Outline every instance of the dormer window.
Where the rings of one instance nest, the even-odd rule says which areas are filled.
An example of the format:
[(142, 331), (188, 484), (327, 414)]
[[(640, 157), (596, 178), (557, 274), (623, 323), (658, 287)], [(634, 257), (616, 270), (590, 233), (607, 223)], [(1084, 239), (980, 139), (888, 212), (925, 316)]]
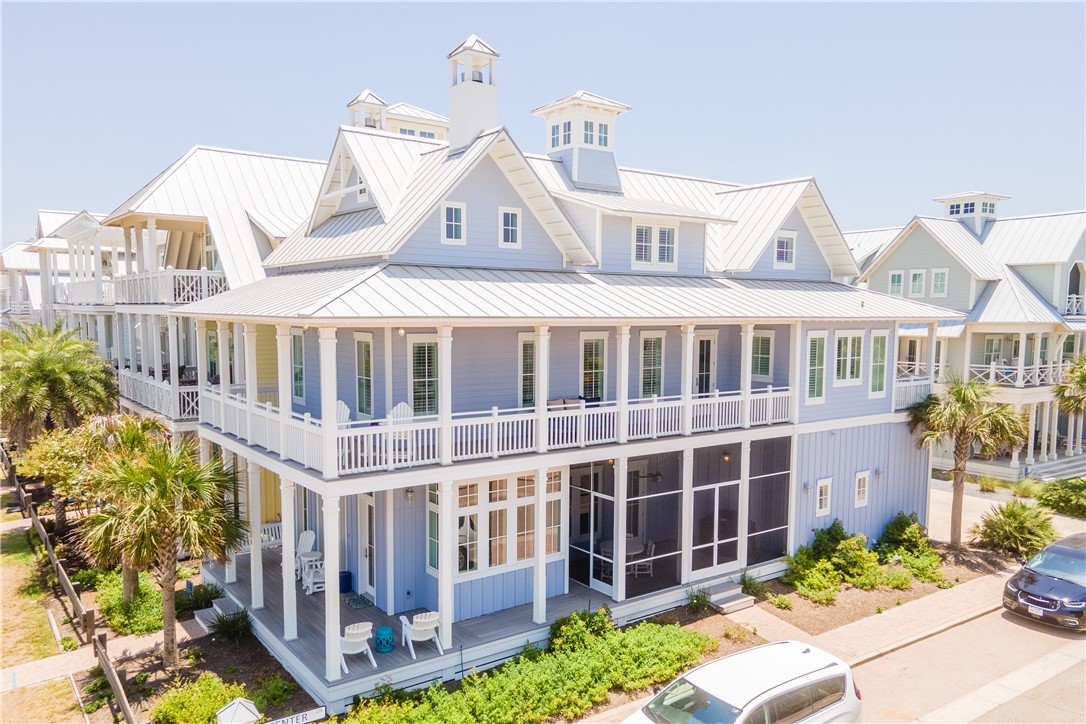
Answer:
[(569, 145), (572, 141), (572, 121), (565, 121), (562, 125), (562, 145)]
[(975, 202), (968, 202), (963, 203), (962, 214), (973, 214), (975, 211)]
[(633, 268), (673, 270), (677, 268), (676, 228), (662, 226), (656, 227), (646, 224), (635, 224), (633, 239)]
[(961, 215), (961, 204), (956, 203), (954, 204), (950, 204), (949, 209), (949, 215), (953, 216), (954, 215)]
[(595, 126), (594, 121), (584, 121), (584, 143), (587, 145), (594, 145)]
[(551, 125), (551, 147), (554, 148), (558, 147), (560, 144), (560, 128), (558, 124)]
[(981, 202), (981, 213), (995, 215), (995, 202)]
[(601, 147), (608, 147), (609, 143), (609, 126), (605, 123), (598, 123), (598, 145)]

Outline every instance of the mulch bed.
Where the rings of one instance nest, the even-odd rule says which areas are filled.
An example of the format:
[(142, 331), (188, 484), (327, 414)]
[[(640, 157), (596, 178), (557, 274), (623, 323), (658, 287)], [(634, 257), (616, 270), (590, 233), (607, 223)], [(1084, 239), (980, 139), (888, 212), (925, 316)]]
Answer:
[[(792, 587), (778, 580), (768, 582), (769, 592), (785, 596), (793, 602), (793, 610), (780, 610), (763, 598), (756, 605), (812, 635), (817, 635), (866, 617), (936, 592), (940, 590), (937, 584), (914, 581), (911, 590), (897, 590), (880, 587), (870, 591), (855, 588), (847, 584), (843, 585), (834, 605), (829, 606), (817, 605), (795, 593)], [(956, 585), (1016, 565), (1012, 559), (994, 551), (972, 548), (963, 548), (960, 554), (954, 555), (945, 544), (932, 542), (944, 559), (942, 571), (947, 580)]]

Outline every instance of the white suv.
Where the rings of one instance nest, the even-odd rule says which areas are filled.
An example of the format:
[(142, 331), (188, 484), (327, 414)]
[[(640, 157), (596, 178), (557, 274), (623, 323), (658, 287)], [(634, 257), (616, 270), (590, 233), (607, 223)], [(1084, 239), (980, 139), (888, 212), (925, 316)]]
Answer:
[(861, 711), (860, 693), (854, 682), (850, 667), (843, 661), (815, 647), (797, 641), (782, 641), (742, 651), (705, 664), (681, 676), (625, 721), (629, 723), (650, 722), (654, 724), (733, 723), (781, 724), (795, 722), (858, 722)]

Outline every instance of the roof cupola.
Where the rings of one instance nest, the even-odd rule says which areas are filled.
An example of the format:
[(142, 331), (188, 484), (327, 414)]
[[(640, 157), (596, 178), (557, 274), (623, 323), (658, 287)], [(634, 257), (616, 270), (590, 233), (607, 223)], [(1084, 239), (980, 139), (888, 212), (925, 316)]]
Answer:
[(982, 233), (987, 222), (995, 220), (997, 203), (1010, 197), (978, 191), (969, 191), (938, 197), (933, 200), (944, 204), (944, 217), (960, 221), (972, 230), (975, 235), (979, 237)]
[(614, 154), (616, 118), (630, 109), (630, 106), (586, 91), (581, 90), (535, 109), (531, 113), (544, 119), (546, 123), (545, 141), (548, 155), (562, 161), (573, 182), (578, 188), (615, 191), (620, 190), (620, 180)]
[(449, 131), (448, 135), (450, 149), (460, 148), (472, 142), (481, 132), (498, 126), (497, 101), (497, 88), (495, 78), (495, 68), (499, 53), (473, 33), (448, 55), (451, 71)]
[(386, 102), (367, 88), (348, 104), (349, 118), (349, 125), (359, 127), (382, 129), (385, 125), (385, 111), (387, 107)]

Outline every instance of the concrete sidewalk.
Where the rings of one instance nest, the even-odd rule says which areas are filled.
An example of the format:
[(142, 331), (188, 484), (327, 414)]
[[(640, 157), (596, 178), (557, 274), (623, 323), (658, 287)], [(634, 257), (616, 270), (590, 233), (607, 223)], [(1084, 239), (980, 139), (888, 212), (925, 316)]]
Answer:
[[(97, 665), (97, 660), (92, 646), (86, 645), (76, 650), (0, 669), (0, 693), (41, 683), (87, 670)], [(161, 631), (152, 634), (124, 636), (107, 640), (107, 651), (111, 660), (115, 663), (156, 650), (161, 650), (163, 635)], [(205, 636), (206, 632), (192, 619), (177, 623), (177, 639), (179, 644)]]

